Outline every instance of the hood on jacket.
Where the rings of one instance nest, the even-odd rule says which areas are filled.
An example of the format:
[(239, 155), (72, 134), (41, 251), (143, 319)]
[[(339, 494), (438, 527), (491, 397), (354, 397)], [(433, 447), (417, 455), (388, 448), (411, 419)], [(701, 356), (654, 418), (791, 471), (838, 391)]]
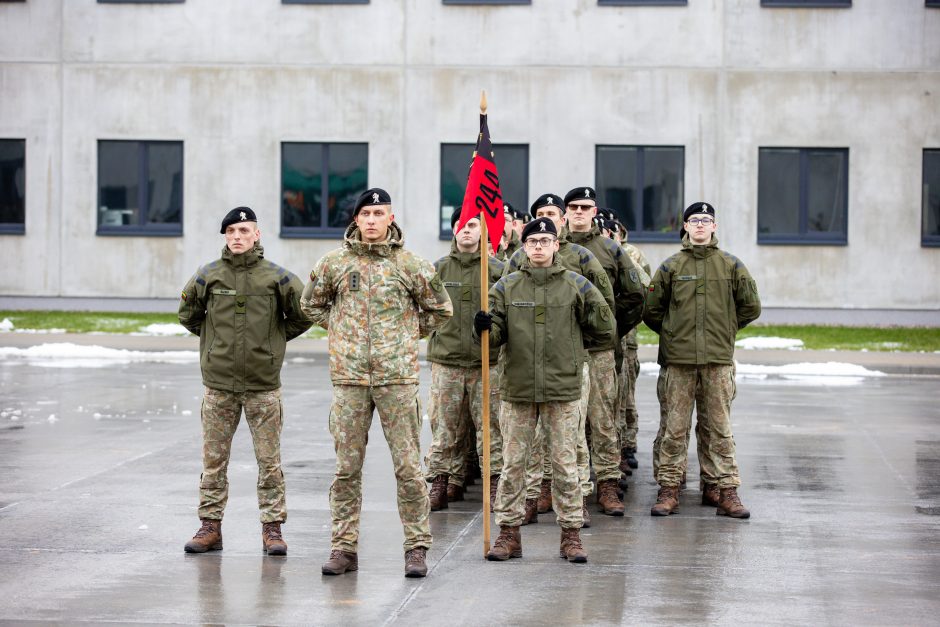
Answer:
[(243, 253), (235, 254), (229, 249), (227, 245), (223, 246), (221, 256), (222, 260), (234, 266), (250, 266), (255, 264), (259, 261), (264, 258), (264, 250), (260, 243), (256, 242), (252, 249), (248, 250)]
[(344, 246), (356, 254), (373, 254), (381, 256), (388, 256), (396, 249), (403, 247), (404, 239), (403, 232), (394, 220), (390, 225), (388, 235), (385, 241), (374, 243), (367, 243), (362, 241), (360, 231), (358, 225), (354, 222), (349, 225), (344, 234)]

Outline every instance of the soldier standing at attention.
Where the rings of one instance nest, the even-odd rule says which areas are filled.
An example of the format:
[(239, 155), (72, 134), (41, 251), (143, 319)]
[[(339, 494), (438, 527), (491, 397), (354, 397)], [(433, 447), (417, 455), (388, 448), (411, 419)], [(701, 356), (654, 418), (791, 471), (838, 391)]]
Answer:
[[(435, 511), (447, 508), (453, 488), (448, 485), (452, 469), (463, 464), (462, 441), (459, 437), (463, 417), (462, 406), (467, 402), (475, 430), (474, 442), (477, 453), (482, 457), (482, 398), (481, 353), (479, 344), (472, 339), (472, 318), (481, 307), (480, 278), (481, 252), (486, 252), (486, 242), (481, 243), (480, 218), (471, 218), (460, 231), (454, 231), (450, 254), (434, 263), (437, 275), (446, 289), (454, 308), (454, 316), (439, 329), (431, 333), (426, 357), (431, 364), (431, 383), (428, 412), (433, 434), (434, 445), (428, 457), (429, 474), (434, 477), (430, 493), (430, 509)], [(502, 465), (502, 440), (499, 429), (499, 378), (496, 365), (498, 353), (494, 350), (490, 355), (490, 418), (491, 448), (490, 487), (491, 497), (495, 497)], [(491, 256), (488, 267), (490, 285), (494, 284), (502, 274), (504, 264)], [(451, 217), (452, 229), (456, 228), (462, 210), (458, 207)]]
[(584, 336), (599, 342), (608, 341), (614, 334), (613, 314), (598, 290), (581, 275), (565, 269), (557, 255), (559, 245), (554, 222), (546, 217), (531, 221), (524, 229), (522, 239), (527, 258), (518, 271), (505, 276), (490, 290), (490, 313), (479, 311), (474, 318), (475, 338), (488, 329), (491, 347), (505, 346), (501, 387), (500, 420), (504, 443), (502, 477), (497, 491), (495, 513), (500, 532), (486, 559), (500, 561), (522, 556), (520, 525), (525, 517), (526, 468), (536, 431), (540, 426), (553, 469), (553, 502), (561, 529), (560, 556), (571, 562), (587, 562), (587, 555), (581, 544), (582, 503), (576, 456)]
[(431, 264), (403, 248), (403, 233), (395, 221), (388, 192), (375, 187), (362, 193), (356, 203), (353, 220), (345, 232), (343, 247), (325, 254), (312, 272), (301, 299), (302, 311), (316, 324), (328, 330), (331, 378), (334, 388), (329, 423), (337, 457), (335, 477), (329, 490), (332, 521), (331, 554), (320, 570), (326, 575), (337, 575), (358, 569), (357, 549), (362, 498), (362, 469), (373, 412), (377, 409), (392, 458), (397, 484), (397, 504), (404, 530), (405, 572), (406, 577), (423, 577), (427, 574), (426, 551), (431, 545), (428, 490), (421, 472), (418, 338), (443, 325), (452, 314), (451, 302)]
[(497, 256), (499, 260), (504, 261), (510, 258), (520, 249), (521, 243), (520, 237), (521, 229), (516, 226), (516, 212), (510, 203), (504, 201), (504, 228), (498, 254)]
[[(597, 479), (597, 502), (602, 513), (614, 516), (624, 516), (624, 506), (618, 496), (618, 481), (621, 476), (621, 452), (619, 432), (617, 426), (618, 380), (615, 353), (619, 345), (612, 348), (600, 347), (589, 351), (589, 367), (590, 389), (587, 411), (591, 432), (591, 459)], [(590, 250), (602, 265), (612, 286), (615, 301), (617, 328), (616, 343), (641, 321), (645, 296), (638, 269), (619, 245), (603, 235), (594, 221), (597, 212), (595, 191), (589, 186), (573, 188), (565, 195), (566, 219), (568, 226), (567, 239)]]
[(651, 282), (644, 322), (660, 336), (659, 363), (666, 373), (661, 375), (664, 425), (660, 429), (657, 478), (660, 487), (656, 503), (651, 510), (652, 516), (665, 516), (677, 511), (679, 490), (687, 454), (689, 428), (693, 404), (699, 391), (706, 412), (698, 418), (707, 420), (709, 436), (705, 452), (715, 473), (720, 496), (716, 514), (747, 519), (750, 514), (741, 502), (736, 490), (740, 484), (730, 417), (731, 403), (735, 395), (733, 355), (736, 332), (758, 318), (761, 308), (756, 283), (740, 260), (718, 248), (714, 205), (696, 201), (683, 214), (682, 250), (665, 261), (656, 272)]
[(294, 274), (265, 259), (255, 213), (249, 207), (237, 207), (223, 218), (220, 232), (226, 237), (221, 258), (200, 268), (183, 289), (179, 309), (179, 323), (200, 338), (200, 363), (205, 390), (201, 413), (203, 436), (203, 470), (200, 482), (200, 501), (198, 511), (202, 526), (184, 548), (189, 554), (223, 549), (221, 525), (228, 496), (227, 470), (233, 438), (243, 411), (251, 432), (258, 468), (257, 496), (261, 515), (263, 548), (268, 555), (286, 555), (287, 546), (282, 537), (281, 526), (287, 516), (284, 479), (280, 459), (280, 437), (283, 421), (280, 373), (288, 341), (304, 333), (311, 325), (301, 310), (299, 300), (303, 285)]

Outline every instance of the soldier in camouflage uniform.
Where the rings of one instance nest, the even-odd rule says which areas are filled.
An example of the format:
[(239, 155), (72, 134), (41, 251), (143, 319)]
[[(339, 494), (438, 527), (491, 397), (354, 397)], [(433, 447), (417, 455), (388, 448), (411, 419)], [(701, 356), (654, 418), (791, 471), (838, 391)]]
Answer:
[(514, 217), (516, 213), (514, 209), (508, 202), (504, 202), (504, 213), (505, 223), (501, 241), (497, 258), (504, 262), (513, 256), (521, 248), (521, 241), (519, 237), (519, 232), (516, 230)]
[(525, 515), (526, 465), (536, 428), (541, 429), (553, 468), (553, 500), (561, 529), (560, 556), (571, 562), (586, 562), (588, 557), (581, 544), (582, 505), (576, 460), (576, 443), (584, 343), (587, 338), (599, 343), (608, 341), (614, 334), (613, 314), (598, 290), (581, 275), (565, 269), (557, 255), (558, 245), (557, 231), (552, 220), (542, 217), (525, 226), (522, 237), (527, 258), (519, 270), (503, 277), (490, 291), (490, 313), (479, 311), (473, 320), (476, 337), (488, 330), (491, 347), (505, 346), (501, 390), (500, 422), (504, 440), (503, 473), (497, 493), (495, 511), (500, 533), (486, 558), (499, 561), (522, 556), (520, 526)]
[(221, 228), (226, 243), (220, 259), (200, 268), (183, 289), (179, 309), (179, 323), (200, 338), (200, 361), (205, 392), (201, 413), (203, 433), (203, 471), (200, 481), (200, 501), (198, 513), (203, 525), (185, 546), (186, 552), (197, 553), (222, 549), (221, 524), (228, 496), (227, 470), (233, 438), (243, 411), (251, 431), (258, 468), (257, 496), (261, 514), (263, 547), (268, 555), (286, 555), (287, 547), (280, 531), (287, 517), (284, 480), (280, 460), (280, 436), (283, 419), (280, 386), (280, 373), (287, 342), (305, 332), (311, 325), (300, 309), (301, 282), (294, 274), (264, 258), (256, 216), (249, 207), (237, 207), (224, 216)]
[[(455, 230), (462, 210), (458, 206), (451, 219), (454, 236), (449, 255), (434, 263), (437, 275), (447, 290), (454, 308), (454, 316), (441, 328), (430, 334), (427, 357), (431, 365), (431, 387), (429, 401), (429, 418), (432, 429), (433, 446), (428, 456), (429, 474), (434, 477), (430, 493), (430, 508), (435, 511), (447, 508), (448, 503), (462, 497), (463, 476), (454, 477), (457, 468), (463, 465), (463, 406), (467, 404), (472, 419), (475, 447), (482, 460), (482, 387), (480, 346), (471, 337), (473, 316), (481, 307), (480, 272), (481, 241), (480, 221), (478, 217), (470, 219), (460, 231)], [(490, 435), (491, 465), (490, 490), (494, 498), (502, 466), (502, 440), (499, 429), (499, 410), (497, 350), (490, 353)], [(502, 275), (503, 263), (491, 257), (488, 265), (490, 286)]]
[(597, 502), (601, 513), (623, 517), (624, 507), (618, 496), (618, 481), (621, 476), (621, 448), (617, 422), (618, 382), (616, 362), (620, 349), (619, 341), (641, 321), (645, 294), (639, 269), (619, 245), (603, 235), (594, 221), (597, 212), (595, 191), (589, 185), (571, 189), (564, 199), (568, 229), (567, 240), (583, 246), (592, 252), (604, 268), (614, 293), (618, 334), (612, 347), (602, 346), (589, 348), (589, 367), (590, 389), (587, 411), (591, 434), (591, 459), (597, 479)]
[(730, 418), (730, 407), (735, 394), (733, 355), (736, 331), (758, 318), (760, 311), (760, 301), (755, 282), (741, 261), (717, 247), (715, 208), (707, 203), (698, 202), (688, 206), (683, 215), (683, 249), (663, 263), (652, 278), (644, 322), (660, 335), (660, 366), (664, 369), (661, 395), (665, 402), (665, 424), (659, 441), (657, 479), (660, 486), (657, 502), (650, 510), (653, 516), (664, 516), (675, 512), (678, 506), (679, 487), (687, 455), (688, 434), (693, 404), (699, 402), (704, 408), (698, 419), (705, 418), (709, 435), (704, 454), (716, 477), (719, 490), (718, 514), (747, 519), (750, 514), (740, 501), (736, 488), (740, 485)]
[(428, 491), (421, 473), (419, 436), (422, 424), (418, 398), (418, 339), (443, 325), (454, 311), (446, 292), (432, 265), (403, 248), (403, 233), (394, 220), (389, 194), (377, 187), (362, 193), (356, 204), (353, 223), (346, 230), (343, 247), (326, 254), (315, 267), (301, 299), (301, 308), (312, 321), (328, 331), (331, 381), (335, 387), (329, 422), (337, 457), (336, 475), (329, 491), (332, 520), (331, 555), (321, 570), (329, 576), (358, 569), (358, 540), (362, 493), (362, 468), (372, 415), (377, 408), (394, 465), (398, 507), (404, 529), (405, 573), (409, 578), (426, 576), (426, 552), (431, 544)]

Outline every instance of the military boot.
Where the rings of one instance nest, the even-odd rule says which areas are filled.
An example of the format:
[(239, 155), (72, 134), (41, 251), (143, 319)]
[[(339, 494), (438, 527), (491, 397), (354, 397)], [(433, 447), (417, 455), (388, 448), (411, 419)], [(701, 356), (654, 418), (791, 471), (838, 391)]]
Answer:
[(589, 497), (583, 497), (582, 512), (583, 521), (582, 524), (582, 528), (589, 528), (591, 525), (591, 519), (588, 507), (588, 501)]
[(405, 552), (405, 577), (412, 578), (427, 576), (426, 553), (427, 549), (424, 547), (416, 547)]
[(429, 493), (431, 511), (437, 511), (448, 508), (447, 488), (449, 475), (445, 474), (440, 474), (434, 478)]
[(500, 533), (493, 546), (485, 557), (490, 561), (503, 561), (513, 558), (522, 558), (521, 535), (520, 528), (505, 525), (501, 525)]
[(202, 553), (213, 550), (222, 550), (223, 544), (221, 530), (221, 520), (205, 519), (201, 519), (202, 525), (191, 540), (185, 544), (184, 549), (186, 553)]
[(281, 521), (273, 522), (263, 523), (262, 528), (262, 535), (263, 549), (267, 555), (278, 556), (282, 556), (287, 554), (287, 543), (282, 539), (281, 528)]
[(540, 488), (540, 494), (537, 503), (538, 513), (546, 513), (552, 509), (552, 481), (549, 479), (543, 479)]
[(537, 499), (525, 499), (525, 512), (522, 525), (537, 524), (538, 522)]
[(661, 486), (658, 492), (656, 504), (651, 509), (651, 516), (667, 516), (678, 511), (678, 506), (679, 488), (675, 486)]
[(356, 553), (333, 549), (327, 562), (322, 565), (321, 570), (322, 574), (327, 575), (339, 575), (344, 573), (358, 570), (358, 557)]
[(490, 492), (489, 496), (490, 500), (490, 508), (492, 511), (495, 507), (495, 503), (498, 486), (500, 479), (500, 475), (495, 474), (490, 476)]
[(458, 484), (448, 483), (446, 488), (447, 502), (456, 502), (464, 500), (464, 488)]
[(617, 480), (613, 479), (599, 481), (597, 488), (597, 501), (600, 511), (606, 515), (617, 516), (624, 516), (624, 506), (618, 497), (617, 490)]
[(734, 518), (745, 519), (749, 518), (750, 512), (743, 505), (737, 493), (736, 487), (720, 488), (720, 495), (716, 515), (722, 515)]
[(476, 479), (482, 479), (482, 473), (477, 456), (473, 455), (466, 461), (465, 472), (465, 480), (464, 487), (468, 487), (474, 485)]
[(706, 483), (702, 492), (702, 499), (701, 504), (704, 506), (719, 507), (720, 497), (720, 491), (717, 484)]
[(625, 447), (622, 451), (622, 455), (624, 456), (630, 469), (634, 469), (638, 468), (638, 461), (635, 456), (637, 448), (633, 447)]
[(629, 462), (628, 455), (629, 448), (621, 448), (621, 459), (618, 466), (619, 470), (626, 476), (632, 476), (632, 468), (636, 466), (631, 467)]
[(587, 554), (582, 545), (578, 528), (562, 528), (560, 546), (559, 556), (573, 563), (583, 563), (587, 562)]

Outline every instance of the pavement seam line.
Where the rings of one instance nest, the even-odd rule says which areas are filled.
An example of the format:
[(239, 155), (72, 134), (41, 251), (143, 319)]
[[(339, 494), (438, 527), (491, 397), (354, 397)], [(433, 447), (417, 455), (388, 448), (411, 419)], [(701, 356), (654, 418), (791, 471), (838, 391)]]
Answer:
[[(429, 570), (428, 575), (431, 576), (438, 567), (459, 543), (469, 532), (471, 528), (482, 516), (482, 511), (478, 511), (468, 522), (451, 544), (444, 552), (440, 559)], [(402, 602), (389, 616), (382, 624), (384, 626), (393, 624), (398, 618), (425, 584), (426, 579), (409, 593)]]

